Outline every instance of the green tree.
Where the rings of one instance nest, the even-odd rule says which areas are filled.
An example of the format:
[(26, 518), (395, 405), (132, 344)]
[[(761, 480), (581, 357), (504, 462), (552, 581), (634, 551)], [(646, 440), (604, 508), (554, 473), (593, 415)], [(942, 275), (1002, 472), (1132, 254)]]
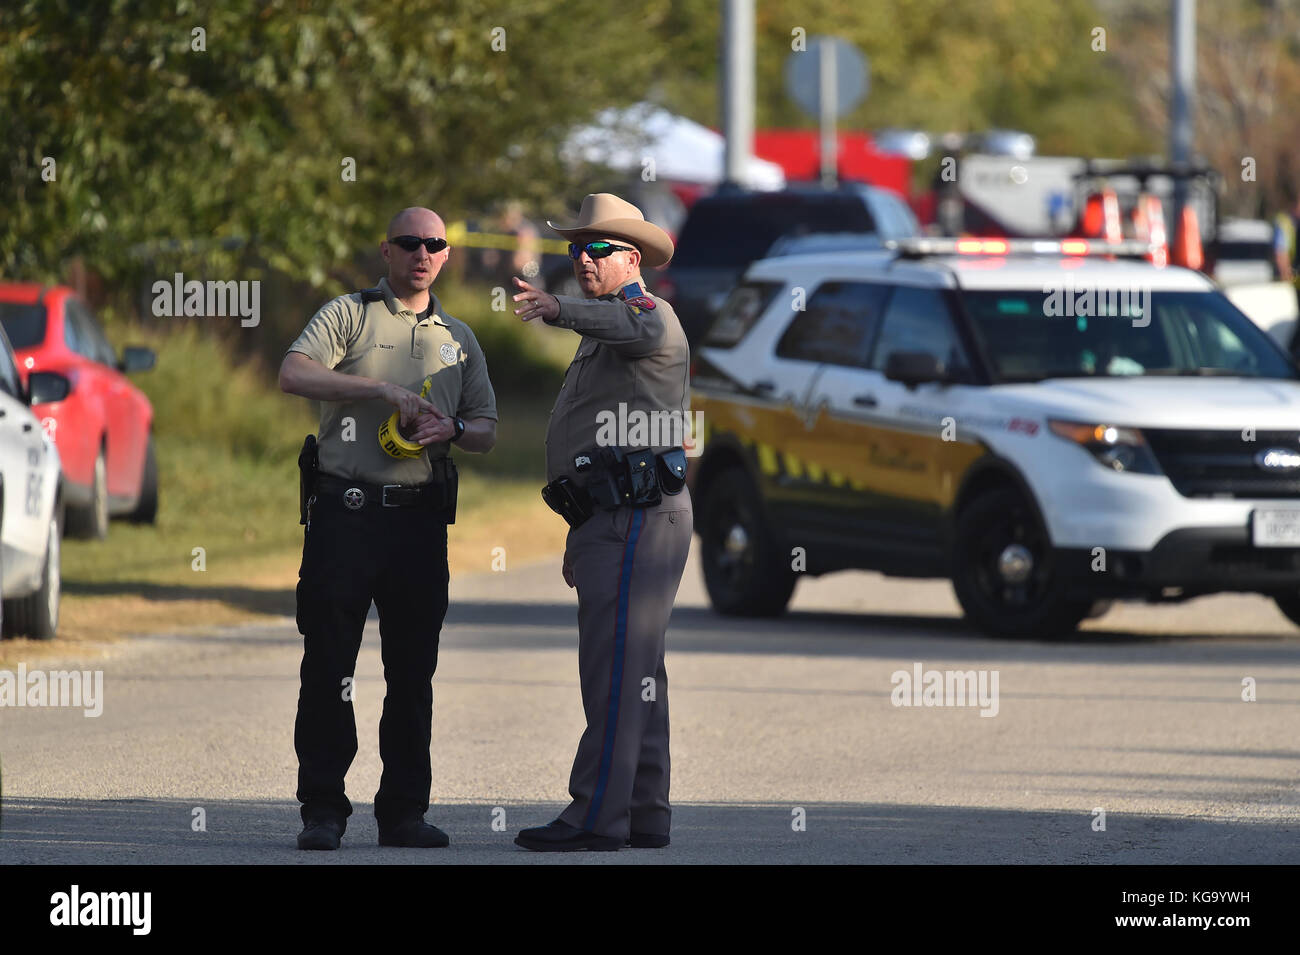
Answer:
[[(669, 0), (601, 8), (598, 30), (572, 3), (544, 0), (521, 3), (424, 0), (381, 6), (350, 0), (320, 6), (297, 0), (235, 0), (209, 6), (187, 2), (27, 0), (0, 10), (0, 137), (8, 153), (0, 168), (0, 192), (9, 198), (0, 230), (0, 268), (6, 276), (58, 280), (72, 255), (127, 288), (147, 277), (159, 252), (171, 263), (247, 278), (270, 269), (337, 291), (351, 256), (380, 239), (387, 215), (402, 205), (421, 202), (453, 215), (506, 196), (557, 207), (572, 204), (577, 172), (561, 163), (557, 147), (566, 129), (603, 107), (635, 102), (668, 64), (673, 50), (656, 36), (672, 10)], [(53, 159), (54, 180), (41, 177)]]

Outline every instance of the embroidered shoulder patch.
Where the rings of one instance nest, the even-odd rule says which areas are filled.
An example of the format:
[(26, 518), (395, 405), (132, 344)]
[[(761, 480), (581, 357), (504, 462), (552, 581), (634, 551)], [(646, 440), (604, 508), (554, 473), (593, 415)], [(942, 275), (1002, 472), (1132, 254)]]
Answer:
[(638, 296), (625, 299), (626, 304), (638, 308), (643, 308), (647, 310), (654, 310), (656, 306), (653, 300), (647, 296)]

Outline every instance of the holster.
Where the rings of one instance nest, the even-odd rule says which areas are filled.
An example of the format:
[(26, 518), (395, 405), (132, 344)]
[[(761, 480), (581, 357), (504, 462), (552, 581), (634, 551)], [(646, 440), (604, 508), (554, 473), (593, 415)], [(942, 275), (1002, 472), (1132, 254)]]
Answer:
[(578, 486), (567, 477), (561, 477), (545, 486), (542, 490), (543, 500), (551, 509), (564, 518), (571, 528), (576, 528), (586, 521), (594, 511), (594, 506), (590, 495), (586, 489)]
[(595, 506), (604, 509), (618, 508), (627, 498), (627, 488), (624, 450), (617, 447), (599, 447), (579, 455), (577, 459), (591, 462), (585, 468), (579, 465), (579, 472), (585, 488)]
[(451, 457), (447, 456), (441, 459), (442, 474), (439, 474), (440, 461), (432, 461), (433, 473), (433, 480), (441, 482), (444, 488), (443, 505), (445, 516), (445, 523), (454, 525), (455, 521), (458, 493), (458, 471)]
[(298, 461), (300, 476), (300, 524), (307, 524), (310, 518), (310, 506), (314, 495), (319, 464), (317, 441), (314, 433), (306, 436)]

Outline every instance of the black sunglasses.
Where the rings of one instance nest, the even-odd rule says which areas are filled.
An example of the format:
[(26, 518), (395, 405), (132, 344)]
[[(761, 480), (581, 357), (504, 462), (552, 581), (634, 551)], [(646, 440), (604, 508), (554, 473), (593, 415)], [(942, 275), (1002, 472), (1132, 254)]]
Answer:
[(388, 240), (408, 253), (415, 252), (422, 244), (430, 254), (435, 254), (444, 250), (448, 245), (447, 239), (440, 237), (421, 238), (413, 235), (401, 235)]
[(581, 245), (570, 242), (568, 253), (572, 259), (578, 260), (584, 251), (593, 259), (598, 259), (606, 257), (617, 251), (636, 251), (633, 247), (617, 245), (606, 241), (594, 241)]

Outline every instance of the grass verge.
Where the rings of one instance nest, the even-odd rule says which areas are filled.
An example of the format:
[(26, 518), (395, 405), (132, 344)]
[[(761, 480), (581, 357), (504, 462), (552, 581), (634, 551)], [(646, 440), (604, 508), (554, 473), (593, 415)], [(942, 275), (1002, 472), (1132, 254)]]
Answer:
[[(233, 358), (223, 344), (190, 325), (164, 333), (144, 327), (130, 327), (114, 337), (151, 346), (159, 353), (158, 367), (136, 380), (154, 404), (161, 502), (156, 525), (140, 527), (115, 520), (105, 541), (64, 540), (62, 571), (64, 594), (58, 640), (46, 642), (16, 639), (0, 641), (0, 662), (103, 654), (127, 635), (229, 625), (293, 614), (303, 529), (298, 523), (296, 458), (304, 434), (317, 429), (311, 404), (279, 393), (270, 370)], [(487, 292), (461, 289), (446, 306), (480, 333), (499, 398), (498, 446), (488, 455), (455, 454), (461, 474), (458, 520), (449, 533), (449, 561), (453, 574), (491, 571), (494, 548), (502, 547), (509, 566), (561, 551), (567, 526), (541, 503), (539, 490), (544, 480), (544, 437), (548, 414), (576, 339), (570, 333), (523, 326), (515, 317), (491, 311)]]
[[(225, 518), (160, 514), (159, 531), (151, 539), (147, 529), (114, 523), (106, 542), (68, 542), (59, 637), (49, 642), (17, 638), (0, 642), (0, 667), (12, 668), (16, 662), (70, 656), (93, 658), (110, 653), (114, 645), (134, 634), (167, 633), (259, 622), (293, 615), (303, 529), (297, 522), (295, 498), (292, 512), (265, 513), (271, 506), (255, 508), (269, 520), (259, 525), (250, 511), (231, 510)], [(535, 482), (466, 475), (462, 480), (462, 504), (449, 534), (449, 563), (453, 575), (492, 571), (495, 557), (504, 555), (508, 567), (563, 551), (567, 525), (543, 506)], [(191, 553), (193, 547), (209, 547), (201, 571)], [(140, 536), (132, 550), (113, 540), (120, 536)]]

